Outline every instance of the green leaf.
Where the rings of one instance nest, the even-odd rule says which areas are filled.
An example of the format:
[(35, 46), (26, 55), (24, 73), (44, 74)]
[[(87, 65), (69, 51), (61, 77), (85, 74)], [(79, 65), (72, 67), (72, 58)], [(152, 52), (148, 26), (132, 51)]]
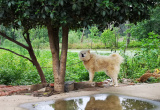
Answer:
[(16, 3), (13, 1), (10, 2), (14, 5)]
[(11, 2), (10, 3), (9, 1), (8, 6), (11, 7)]
[(46, 17), (44, 13), (42, 16), (42, 18), (44, 18), (45, 20)]
[(21, 25), (21, 21), (18, 21), (18, 25), (22, 26)]
[(122, 21), (123, 17), (121, 16), (120, 15), (119, 20)]
[(48, 12), (49, 12), (49, 9), (46, 5), (45, 7), (45, 11)]
[(95, 4), (99, 7), (100, 7), (100, 4), (98, 3)]
[(0, 10), (0, 17), (3, 17), (4, 11), (5, 10)]
[(105, 10), (104, 12), (103, 10), (102, 15), (105, 16), (106, 14)]
[(73, 4), (72, 7), (73, 10), (77, 9), (76, 8), (76, 4)]
[(63, 0), (60, 1), (61, 6), (63, 6)]
[(54, 15), (52, 12), (50, 15), (51, 20), (52, 18), (53, 20)]

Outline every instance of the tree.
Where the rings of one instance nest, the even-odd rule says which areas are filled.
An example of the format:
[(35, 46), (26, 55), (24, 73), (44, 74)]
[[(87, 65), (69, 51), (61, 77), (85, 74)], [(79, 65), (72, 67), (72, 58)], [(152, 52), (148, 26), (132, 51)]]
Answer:
[(0, 31), (0, 35), (12, 42), (18, 45), (27, 50), (30, 56), (30, 58), (26, 57), (15, 52), (11, 50), (1, 47), (0, 48), (1, 49), (8, 51), (19, 56), (24, 58), (28, 60), (35, 66), (36, 66), (36, 68), (38, 72), (41, 79), (41, 83), (46, 83), (46, 80), (43, 72), (40, 66), (40, 64), (39, 64), (37, 59), (33, 50), (33, 48), (31, 44), (31, 40), (30, 39), (28, 31), (26, 34), (23, 35), (23, 36), (28, 45), (28, 46), (25, 45), (17, 41), (12, 38), (11, 38), (6, 34), (4, 32)]
[(92, 48), (92, 42), (95, 42), (96, 40), (99, 36), (99, 31), (97, 27), (96, 26), (92, 26), (89, 30), (90, 31), (90, 35), (89, 33), (88, 36), (91, 40), (91, 50)]
[[(66, 67), (66, 63), (68, 44), (68, 35), (69, 29), (76, 29), (84, 27), (95, 24), (101, 28), (106, 27), (107, 24), (112, 23), (118, 26), (119, 24), (124, 23), (127, 19), (131, 22), (135, 22), (140, 21), (143, 19), (149, 18), (149, 13), (148, 15), (149, 8), (154, 6), (158, 2), (150, 0), (136, 1), (120, 0), (122, 1), (112, 0), (113, 1), (105, 0), (77, 0), (79, 1), (71, 0), (29, 0), (11, 0), (13, 1), (7, 0), (1, 0), (0, 5), (0, 23), (3, 23), (4, 26), (7, 26), (11, 24), (16, 28), (20, 25), (24, 27), (24, 30), (28, 30), (34, 28), (39, 25), (40, 26), (45, 26), (47, 27), (50, 45), (52, 56), (53, 65), (54, 81), (54, 87), (55, 91), (62, 92), (64, 91), (64, 80)], [(62, 29), (62, 51), (59, 50), (59, 39), (58, 35), (60, 26)]]
[(101, 36), (101, 40), (105, 45), (105, 49), (106, 47), (106, 43), (108, 42), (109, 47), (114, 48), (112, 47), (117, 45), (115, 45), (115, 41), (116, 41), (114, 32), (109, 29), (106, 30), (105, 29)]
[(151, 15), (150, 19), (142, 21), (143, 22), (138, 22), (137, 25), (135, 25), (131, 24), (131, 28), (127, 30), (127, 31), (131, 33), (131, 36), (139, 40), (144, 39), (142, 38), (146, 38), (150, 37), (148, 35), (148, 33), (153, 31), (157, 34), (160, 34), (160, 15), (159, 17), (160, 13), (160, 7), (156, 7), (155, 9), (151, 9), (153, 12)]

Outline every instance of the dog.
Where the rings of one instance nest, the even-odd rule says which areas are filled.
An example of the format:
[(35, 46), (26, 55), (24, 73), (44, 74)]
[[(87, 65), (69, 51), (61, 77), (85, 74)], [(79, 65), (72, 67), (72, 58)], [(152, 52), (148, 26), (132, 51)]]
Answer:
[(93, 97), (91, 97), (85, 108), (85, 110), (122, 110), (122, 106), (121, 106), (119, 97), (114, 95), (110, 95), (104, 100), (95, 100), (95, 98)]
[(124, 58), (118, 54), (116, 53), (114, 53), (108, 56), (104, 56), (98, 55), (94, 53), (90, 53), (90, 50), (82, 50), (81, 52), (80, 50), (79, 56), (80, 60), (82, 60), (85, 67), (89, 72), (89, 82), (92, 82), (94, 77), (94, 73), (99, 71), (103, 71), (112, 79), (112, 83), (110, 85), (118, 86), (118, 84), (117, 80), (118, 74), (120, 70), (120, 64), (123, 62)]

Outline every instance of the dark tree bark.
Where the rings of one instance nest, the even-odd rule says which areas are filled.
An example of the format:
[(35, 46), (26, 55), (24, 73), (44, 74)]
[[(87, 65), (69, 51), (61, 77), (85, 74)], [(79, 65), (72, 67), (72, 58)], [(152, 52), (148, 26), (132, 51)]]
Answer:
[(81, 43), (83, 43), (83, 40), (85, 28), (84, 26), (81, 38)]
[[(126, 47), (127, 49), (130, 42), (130, 39), (131, 33), (127, 33), (127, 39), (126, 43)], [(130, 24), (129, 20), (128, 22), (127, 20), (127, 24)], [(131, 26), (127, 26), (128, 30), (130, 27)]]
[(49, 39), (51, 52), (52, 54), (53, 69), (54, 79), (54, 90), (57, 92), (64, 92), (64, 86), (65, 78), (66, 62), (67, 57), (68, 41), (68, 34), (69, 30), (68, 27), (62, 27), (62, 46), (61, 57), (59, 57), (59, 38), (58, 34), (59, 32), (59, 28), (54, 28), (50, 25), (47, 26)]

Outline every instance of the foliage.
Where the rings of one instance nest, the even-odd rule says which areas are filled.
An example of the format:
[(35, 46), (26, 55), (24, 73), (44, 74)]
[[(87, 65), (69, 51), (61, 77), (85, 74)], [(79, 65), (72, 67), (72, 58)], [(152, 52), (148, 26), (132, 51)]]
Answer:
[[(15, 85), (26, 85), (31, 84), (40, 83), (40, 78), (38, 74), (35, 66), (27, 60), (15, 55), (11, 53), (6, 51), (0, 50), (1, 51), (0, 64), (0, 84)], [(49, 66), (52, 64), (51, 59), (51, 55), (49, 51), (47, 51), (44, 53), (41, 51), (36, 51), (35, 53), (37, 54), (39, 62), (43, 67), (44, 65), (48, 67)], [(53, 81), (53, 77), (52, 72), (45, 68), (43, 70), (48, 82), (49, 82)], [(16, 50), (18, 52), (24, 54), (22, 55), (26, 55), (26, 51), (24, 49), (18, 48), (12, 48), (12, 50)], [(4, 63), (5, 62), (7, 63)]]
[[(0, 80), (0, 84), (15, 85), (26, 85), (31, 84), (40, 83), (40, 79), (38, 75), (35, 67), (28, 61), (22, 58), (8, 52), (1, 50), (0, 51)], [(142, 50), (135, 52), (134, 56), (130, 57), (126, 55), (124, 55), (122, 51), (121, 54), (125, 59), (124, 63), (121, 66), (121, 70), (119, 75), (119, 79), (126, 78), (130, 78), (134, 79), (138, 78), (148, 70), (153, 70), (156, 68), (160, 68), (159, 64), (160, 62), (160, 53), (158, 53), (158, 49), (152, 49), (154, 50), (149, 50), (149, 54), (144, 53), (147, 51)], [(89, 79), (89, 74), (87, 70), (85, 68), (82, 62), (80, 62), (78, 55), (78, 53), (72, 53), (68, 52), (67, 62), (66, 69), (66, 73), (65, 80), (68, 81), (74, 81), (78, 82), (83, 81), (88, 81)], [(48, 83), (52, 83), (55, 81), (54, 80), (52, 72), (52, 65), (51, 54), (49, 50), (38, 50), (36, 51), (35, 51), (38, 60), (44, 72), (46, 79)], [(94, 81), (98, 82), (103, 81), (107, 78), (110, 78), (106, 76), (104, 72), (96, 72), (95, 75)], [(11, 48), (17, 51), (21, 51), (21, 53), (25, 55), (26, 54), (25, 50), (15, 47), (17, 48)]]
[(160, 35), (153, 33), (155, 32), (151, 32), (149, 33), (148, 34), (148, 38), (142, 40), (142, 45), (143, 43), (142, 47), (148, 49), (146, 50), (153, 49), (158, 49), (160, 45)]
[(38, 24), (39, 25), (46, 25), (50, 23), (55, 27), (63, 26), (67, 25), (71, 28), (77, 28), (95, 24), (100, 25), (101, 27), (105, 26), (109, 23), (112, 23), (113, 20), (116, 25), (121, 24), (128, 20), (131, 22), (135, 22), (143, 20), (141, 19), (149, 18), (149, 8), (160, 2), (152, 1), (130, 1), (124, 0), (120, 1), (112, 0), (114, 1), (104, 0), (77, 0), (79, 1), (71, 0), (60, 0), (56, 1), (50, 0), (27, 0), (23, 0), (19, 1), (15, 0), (9, 1), (11, 0), (1, 0), (0, 3), (0, 23), (4, 23), (2, 24), (6, 26), (12, 25), (14, 28), (18, 28), (19, 26), (23, 26), (24, 29), (29, 29), (36, 28)]
[[(143, 44), (140, 50), (136, 52), (135, 53), (133, 57), (131, 58), (130, 58), (124, 54), (123, 57), (124, 55), (125, 60), (122, 66), (122, 69), (123, 73), (124, 73), (122, 77), (135, 78), (137, 78), (144, 74), (147, 70), (152, 70), (156, 68), (160, 68), (160, 55), (159, 44), (159, 40), (157, 36), (160, 36), (158, 35), (157, 35), (152, 32), (153, 33), (149, 33), (149, 38), (151, 39), (144, 39), (142, 44)], [(122, 53), (123, 55), (123, 52)]]
[(89, 35), (88, 33), (88, 37), (91, 38), (92, 41), (94, 42), (98, 39), (99, 35), (99, 31), (97, 27), (98, 26), (93, 26), (89, 29), (90, 33)]
[(79, 43), (80, 41), (80, 34), (79, 33), (81, 32), (70, 31), (69, 33), (69, 37), (68, 42), (71, 44), (75, 43)]
[(143, 39), (144, 38), (148, 38), (148, 33), (153, 31), (154, 32), (157, 34), (160, 34), (160, 15), (159, 17), (160, 13), (160, 7), (156, 7), (158, 8), (153, 9), (153, 13), (151, 14), (151, 18), (149, 20), (145, 20), (141, 22), (138, 22), (137, 25), (135, 25), (131, 24), (131, 28), (126, 31), (132, 34), (131, 35), (131, 36), (138, 39), (139, 40)]
[[(89, 25), (97, 24), (98, 26), (103, 27), (110, 23), (115, 23), (115, 25), (119, 25), (120, 23), (124, 23), (127, 19), (131, 22), (135, 22), (140, 21), (149, 17), (149, 13), (148, 12), (150, 7), (154, 7), (155, 3), (156, 4), (160, 2), (152, 1), (129, 1), (125, 0), (119, 1), (113, 0), (115, 1), (103, 0), (77, 0), (79, 1), (71, 0), (60, 0), (56, 1), (50, 0), (23, 0), (19, 1), (15, 0), (1, 0), (0, 3), (0, 24), (2, 24), (6, 27), (12, 27), (15, 29), (19, 29), (20, 27), (23, 29), (23, 33), (29, 35), (28, 31), (39, 26), (44, 26), (48, 28), (48, 33), (50, 33), (49, 37), (55, 39), (50, 42), (54, 41), (52, 49), (51, 49), (53, 53), (58, 52), (58, 55), (56, 56), (56, 60), (59, 61), (59, 43), (55, 42), (55, 41), (60, 38), (53, 34), (58, 33), (59, 28), (63, 26), (62, 30), (67, 30), (67, 35), (64, 35), (64, 37), (68, 36), (68, 30), (71, 29), (76, 29), (81, 27), (85, 27)], [(65, 59), (67, 54), (66, 52), (65, 54), (68, 45), (65, 41), (68, 41), (65, 39), (63, 44), (64, 44), (63, 48), (62, 50), (64, 54), (61, 54), (63, 58), (61, 61), (65, 67)], [(29, 40), (30, 40), (28, 36), (25, 39), (30, 47), (31, 47)], [(64, 83), (63, 79), (60, 80)], [(59, 84), (61, 83), (57, 83), (55, 84)], [(53, 46), (58, 46), (56, 47)], [(61, 70), (64, 71), (66, 70)]]
[(101, 40), (105, 45), (106, 47), (106, 42), (109, 46), (109, 47), (113, 48), (115, 45), (115, 41), (116, 41), (114, 32), (109, 29), (106, 30), (105, 29), (101, 36)]
[[(0, 49), (1, 54), (0, 55), (0, 84), (13, 85), (27, 85), (31, 84), (40, 83), (40, 79), (38, 75), (35, 67), (28, 61), (11, 53), (1, 50)], [(86, 81), (89, 79), (89, 75), (87, 70), (84, 67), (82, 62), (78, 63), (78, 64), (76, 63), (80, 61), (78, 57), (78, 53), (68, 53), (67, 64), (66, 75), (65, 79), (66, 81), (70, 81), (73, 80), (77, 82), (82, 81)], [(51, 58), (51, 54), (49, 50), (40, 50), (39, 52), (37, 51), (34, 53), (39, 54), (37, 58), (40, 63), (42, 66), (47, 82), (50, 83), (54, 82), (53, 73), (52, 75), (52, 70), (51, 66), (52, 66)], [(107, 76), (103, 73), (97, 74), (96, 72), (94, 81), (101, 81), (105, 79), (106, 77)], [(20, 51), (20, 49), (18, 48), (14, 48), (15, 50)], [(25, 53), (26, 52), (22, 53), (25, 54)], [(6, 62), (8, 63), (3, 63)]]
[(159, 83), (160, 82), (160, 78), (151, 77), (145, 82), (152, 83)]

